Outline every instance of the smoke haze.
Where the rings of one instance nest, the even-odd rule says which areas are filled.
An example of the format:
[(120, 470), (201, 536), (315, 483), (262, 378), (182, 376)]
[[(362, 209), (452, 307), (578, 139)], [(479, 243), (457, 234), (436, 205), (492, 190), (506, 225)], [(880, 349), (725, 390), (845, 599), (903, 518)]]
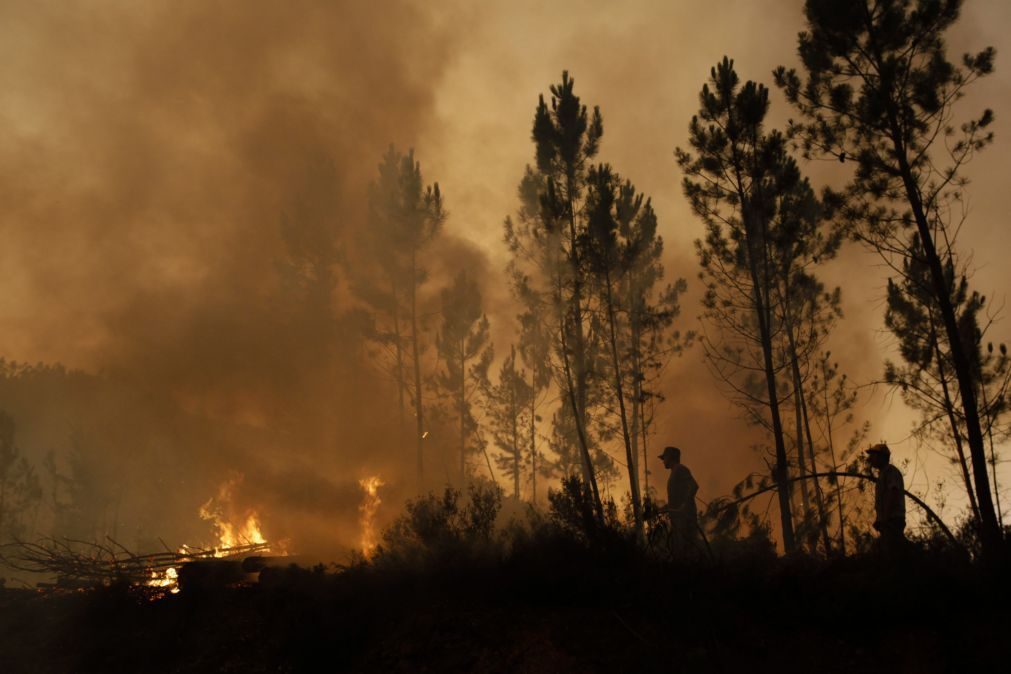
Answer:
[[(284, 272), (291, 245), (283, 236), (285, 218), (314, 218), (333, 225), (338, 259), (354, 264), (353, 233), (367, 225), (367, 189), (386, 146), (415, 147), (426, 182), (440, 182), (449, 213), (445, 234), (426, 256), (429, 278), (422, 312), (435, 314), (438, 289), (461, 267), (481, 283), (498, 355), (508, 350), (516, 311), (505, 283), (501, 220), (517, 208), (516, 185), (534, 154), (529, 132), (537, 98), (568, 69), (585, 104), (601, 106), (605, 127), (601, 156), (654, 200), (666, 246), (667, 279), (688, 278), (679, 329), (695, 329), (699, 307), (693, 241), (703, 230), (683, 199), (672, 149), (686, 144), (688, 123), (709, 70), (725, 53), (735, 59), (742, 77), (768, 83), (774, 66), (795, 63), (795, 37), (804, 19), (798, 2), (713, 2), (507, 2), (471, 3), (381, 2), (40, 2), (3, 2), (0, 14), (0, 355), (9, 361), (61, 363), (80, 372), (37, 370), (3, 384), (0, 403), (18, 422), (19, 444), (38, 461), (50, 449), (63, 458), (73, 451), (106, 455), (108, 472), (95, 476), (108, 511), (133, 535), (181, 540), (202, 530), (195, 512), (224, 479), (244, 475), (236, 498), (261, 512), (267, 533), (294, 538), (300, 550), (326, 552), (356, 544), (360, 477), (381, 473), (393, 506), (412, 490), (413, 450), (394, 430), (395, 398), (389, 383), (354, 358), (369, 348), (355, 339), (348, 280), (338, 274), (332, 299), (337, 325), (303, 313)], [(1011, 90), (1006, 34), (1011, 9), (996, 1), (969, 3), (951, 39), (953, 53), (994, 45), (998, 52), (996, 75), (979, 82), (961, 109), (995, 108), (997, 143), (970, 168), (972, 210), (964, 245), (975, 250), (976, 285), (1000, 305), (1011, 273), (1002, 263)], [(721, 396), (696, 351), (690, 351), (665, 371), (656, 445), (680, 444), (708, 501), (763, 465), (750, 446), (761, 440)], [(884, 272), (871, 256), (849, 247), (826, 271), (828, 284), (844, 284), (844, 318), (834, 339), (834, 350), (852, 380), (879, 379), (891, 343), (882, 333)], [(880, 392), (867, 397), (858, 415), (874, 423), (873, 437), (905, 438), (912, 416)], [(791, 114), (774, 91), (772, 121), (780, 124)], [(836, 179), (829, 168), (807, 167), (815, 184)], [(947, 474), (943, 466), (922, 469), (912, 484)], [(900, 456), (915, 457), (912, 440), (892, 444)], [(439, 479), (449, 474), (437, 456), (431, 470)]]

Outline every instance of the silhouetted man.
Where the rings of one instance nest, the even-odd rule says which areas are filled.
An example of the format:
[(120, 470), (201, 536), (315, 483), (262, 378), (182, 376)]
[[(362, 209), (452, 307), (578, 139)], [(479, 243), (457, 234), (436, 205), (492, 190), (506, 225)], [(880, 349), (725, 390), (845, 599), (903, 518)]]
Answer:
[(671, 520), (672, 544), (675, 550), (685, 550), (694, 544), (698, 529), (695, 496), (698, 486), (689, 469), (680, 462), (681, 451), (678, 447), (667, 446), (659, 457), (663, 460), (664, 466), (671, 471), (667, 484), (667, 504), (661, 511), (667, 513)]
[(890, 463), (890, 451), (886, 444), (880, 443), (865, 451), (868, 462), (878, 473), (875, 488), (875, 520), (873, 525), (880, 535), (879, 539), (882, 552), (890, 556), (900, 553), (905, 546), (906, 540), (904, 532), (905, 526), (904, 482), (900, 469)]

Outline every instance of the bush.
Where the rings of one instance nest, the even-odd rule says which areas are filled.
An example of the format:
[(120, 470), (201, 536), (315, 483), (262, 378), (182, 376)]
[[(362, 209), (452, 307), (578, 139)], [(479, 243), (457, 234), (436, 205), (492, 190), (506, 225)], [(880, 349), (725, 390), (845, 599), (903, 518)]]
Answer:
[(412, 559), (419, 560), (456, 555), (473, 554), (494, 547), (495, 524), (502, 504), (502, 491), (498, 486), (479, 483), (468, 487), (466, 500), (459, 489), (447, 486), (440, 497), (432, 493), (407, 502), (406, 513), (397, 519), (383, 535), (383, 542), (377, 551), (374, 559), (378, 563), (395, 559)]

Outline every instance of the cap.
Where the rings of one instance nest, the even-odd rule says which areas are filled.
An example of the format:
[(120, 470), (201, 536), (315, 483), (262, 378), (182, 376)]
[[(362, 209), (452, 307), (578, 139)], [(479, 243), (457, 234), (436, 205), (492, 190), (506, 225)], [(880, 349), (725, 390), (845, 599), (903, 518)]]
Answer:
[(871, 455), (871, 454), (882, 455), (886, 458), (890, 458), (890, 450), (885, 443), (879, 443), (875, 445), (864, 451), (865, 453)]
[(658, 455), (658, 458), (665, 459), (671, 457), (679, 461), (680, 461), (681, 451), (678, 447), (668, 446), (663, 451), (661, 455)]

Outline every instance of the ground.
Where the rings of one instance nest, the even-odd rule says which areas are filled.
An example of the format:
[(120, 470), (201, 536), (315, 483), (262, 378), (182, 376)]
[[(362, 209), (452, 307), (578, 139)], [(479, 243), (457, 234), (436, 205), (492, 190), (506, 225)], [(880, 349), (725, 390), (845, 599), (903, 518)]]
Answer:
[(335, 570), (273, 569), (264, 572), (258, 584), (195, 590), (152, 602), (126, 587), (44, 595), (24, 590), (0, 590), (0, 672), (290, 672), (315, 671), (410, 672), (645, 672), (895, 672), (1004, 671), (1011, 655), (1006, 636), (1011, 625), (1007, 569), (984, 568), (951, 555), (918, 555), (901, 563), (885, 564), (873, 556), (833, 560), (758, 557), (682, 564), (651, 559), (622, 548), (592, 554), (575, 544), (514, 550), (508, 555), (463, 555)]

